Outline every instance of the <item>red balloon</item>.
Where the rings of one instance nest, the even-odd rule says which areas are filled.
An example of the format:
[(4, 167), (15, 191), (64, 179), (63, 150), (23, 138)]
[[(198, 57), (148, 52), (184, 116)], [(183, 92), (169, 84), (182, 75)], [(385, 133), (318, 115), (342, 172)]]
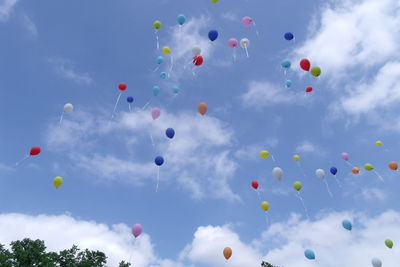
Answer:
[(257, 181), (252, 181), (252, 183), (251, 184), (254, 189), (258, 189), (259, 184), (258, 183)]
[(32, 147), (30, 151), (30, 155), (33, 156), (38, 155), (41, 151), (40, 147), (36, 146), (35, 146), (33, 147)]
[(198, 66), (202, 65), (204, 60), (202, 56), (200, 55), (196, 55), (193, 59), (193, 61), (194, 65)]
[(300, 66), (303, 70), (308, 71), (310, 70), (311, 64), (309, 60), (307, 59), (302, 59), (300, 62)]
[(307, 94), (308, 93), (313, 91), (313, 88), (311, 87), (307, 87), (306, 90)]
[(127, 89), (127, 87), (126, 83), (121, 82), (121, 84), (120, 82), (118, 86), (119, 90), (123, 91)]

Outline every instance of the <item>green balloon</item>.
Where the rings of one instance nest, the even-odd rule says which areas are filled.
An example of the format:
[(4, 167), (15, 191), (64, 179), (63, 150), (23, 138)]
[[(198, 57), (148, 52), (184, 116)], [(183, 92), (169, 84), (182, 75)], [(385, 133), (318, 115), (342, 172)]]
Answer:
[(159, 29), (161, 28), (162, 24), (161, 22), (157, 20), (157, 22), (156, 20), (153, 24), (153, 27), (158, 30)]
[(298, 181), (294, 182), (293, 186), (296, 191), (300, 191), (302, 188), (302, 183)]
[(385, 239), (385, 244), (388, 248), (392, 249), (393, 245), (393, 241), (389, 239), (387, 239), (386, 241)]
[(320, 76), (321, 72), (321, 71), (320, 67), (313, 67), (311, 70), (311, 74), (316, 77)]
[(368, 171), (372, 171), (374, 168), (372, 164), (371, 163), (367, 163), (364, 165), (364, 169)]

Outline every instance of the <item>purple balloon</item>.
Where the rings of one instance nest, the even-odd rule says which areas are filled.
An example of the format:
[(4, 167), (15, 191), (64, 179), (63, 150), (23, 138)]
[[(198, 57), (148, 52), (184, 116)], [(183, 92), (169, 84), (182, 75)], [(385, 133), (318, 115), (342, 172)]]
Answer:
[(142, 228), (141, 224), (134, 224), (132, 229), (132, 233), (136, 239), (142, 232)]
[(346, 161), (350, 160), (349, 159), (349, 157), (348, 153), (344, 152), (341, 154), (341, 158)]
[(252, 18), (247, 16), (246, 16), (242, 18), (242, 24), (247, 27), (250, 26), (253, 22)]
[(160, 116), (161, 112), (160, 108), (156, 107), (152, 109), (151, 114), (154, 121), (156, 119)]
[(228, 44), (230, 48), (234, 48), (238, 47), (238, 40), (234, 38), (230, 38), (232, 39), (229, 39)]

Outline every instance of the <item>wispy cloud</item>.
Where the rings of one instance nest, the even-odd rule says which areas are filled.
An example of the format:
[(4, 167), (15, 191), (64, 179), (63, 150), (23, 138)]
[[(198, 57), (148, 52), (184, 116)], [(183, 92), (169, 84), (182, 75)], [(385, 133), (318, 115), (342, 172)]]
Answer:
[(387, 198), (387, 193), (382, 190), (378, 188), (367, 188), (362, 191), (362, 196), (365, 200), (370, 201), (375, 201), (377, 200), (382, 202), (386, 200)]
[(23, 14), (21, 17), (21, 21), (22, 25), (31, 36), (35, 38), (38, 36), (38, 32), (37, 27), (33, 20), (27, 14)]
[(89, 73), (81, 73), (75, 70), (75, 69), (71, 61), (67, 59), (56, 57), (58, 58), (51, 58), (47, 61), (55, 68), (55, 71), (64, 77), (79, 84), (81, 84), (88, 85), (93, 83), (93, 79)]
[(0, 21), (5, 22), (3, 21), (7, 21), (13, 10), (17, 2), (17, 0), (0, 0)]

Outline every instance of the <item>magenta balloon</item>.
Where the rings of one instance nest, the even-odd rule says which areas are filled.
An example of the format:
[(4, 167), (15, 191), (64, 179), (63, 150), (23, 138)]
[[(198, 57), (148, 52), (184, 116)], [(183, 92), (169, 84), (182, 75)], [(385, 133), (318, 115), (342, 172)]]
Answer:
[(346, 161), (350, 160), (349, 159), (349, 157), (348, 153), (344, 152), (341, 154), (341, 158)]
[(160, 108), (156, 107), (152, 109), (151, 114), (154, 121), (156, 119), (160, 116), (161, 112)]
[(247, 27), (251, 25), (253, 21), (252, 18), (251, 18), (247, 16), (246, 16), (242, 18), (242, 24)]
[(228, 43), (230, 48), (234, 48), (238, 47), (238, 40), (234, 38), (230, 38), (232, 39), (229, 39)]
[(134, 224), (132, 228), (132, 233), (136, 239), (142, 232), (142, 228), (141, 224)]

